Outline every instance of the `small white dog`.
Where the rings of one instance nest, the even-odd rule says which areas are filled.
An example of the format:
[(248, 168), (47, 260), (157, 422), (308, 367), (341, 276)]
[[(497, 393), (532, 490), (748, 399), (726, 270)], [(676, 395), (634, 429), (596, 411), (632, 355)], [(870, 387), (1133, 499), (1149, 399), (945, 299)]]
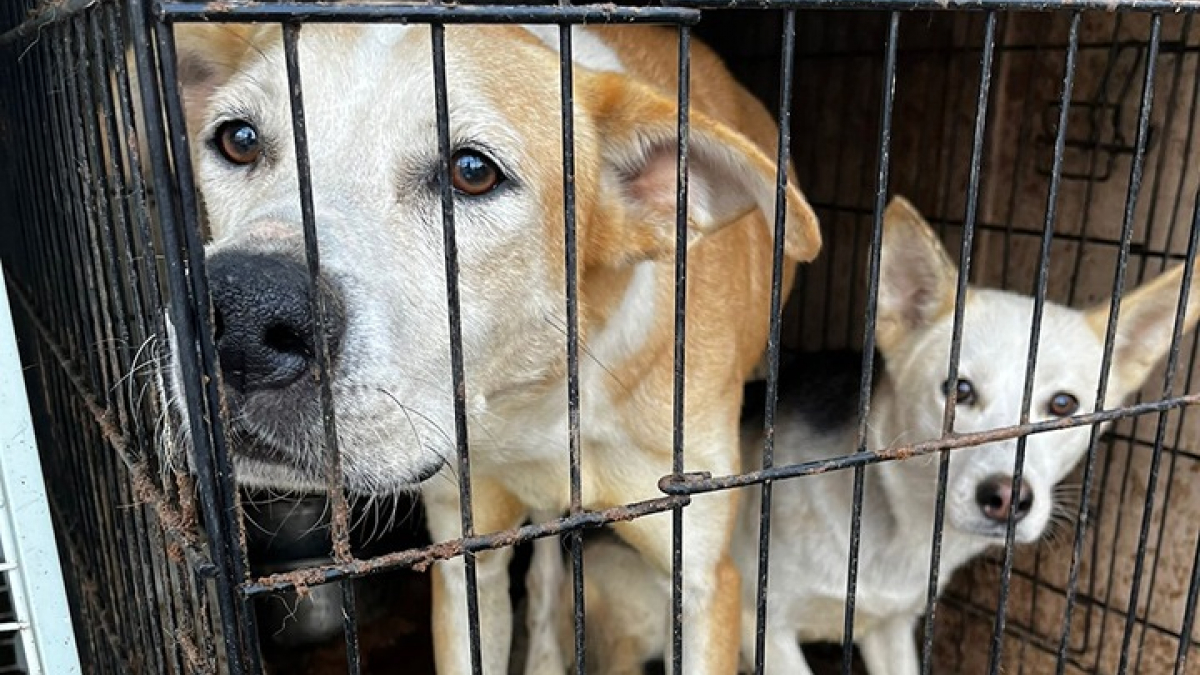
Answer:
[[(874, 380), (866, 449), (874, 451), (940, 437), (946, 395), (957, 396), (955, 431), (965, 434), (1019, 423), (1033, 299), (1011, 293), (971, 288), (967, 297), (958, 380), (946, 382), (958, 273), (927, 223), (907, 201), (897, 197), (886, 210), (882, 248), (877, 337), (882, 360)], [(877, 464), (866, 469), (854, 635), (870, 675), (906, 675), (919, 672), (913, 626), (925, 607), (939, 465), (935, 456)], [(765, 666), (768, 673), (802, 675), (811, 672), (800, 650), (800, 642), (842, 640), (853, 493), (851, 471), (840, 471), (776, 483), (773, 498)], [(955, 570), (991, 546), (1003, 543), (1008, 515), (1015, 508), (1017, 542), (1037, 541), (1056, 512), (1055, 487), (1086, 453), (1090, 430), (1087, 426), (1029, 436), (1021, 485), (1013, 487), (1016, 439), (951, 452), (939, 579), (943, 588)], [(641, 662), (664, 653), (665, 634), (650, 627), (667, 625), (668, 586), (635, 580), (637, 561), (613, 539), (590, 544), (586, 559), (589, 654), (598, 654), (591, 673), (640, 673)], [(827, 355), (782, 374), (775, 445), (776, 466), (847, 455), (856, 452), (859, 355)], [(1032, 422), (1090, 412), (1094, 407), (1109, 306), (1081, 311), (1045, 304), (1030, 416)], [(1180, 266), (1127, 296), (1121, 304), (1107, 403), (1111, 407), (1138, 390), (1169, 347), (1183, 270)], [(732, 546), (743, 580), (742, 665), (751, 665), (754, 649), (760, 504), (758, 489), (743, 503)], [(762, 416), (743, 425), (743, 465), (749, 468), (761, 463)], [(1195, 327), (1199, 293), (1192, 288), (1184, 330)], [(639, 590), (606, 603), (611, 587)]]

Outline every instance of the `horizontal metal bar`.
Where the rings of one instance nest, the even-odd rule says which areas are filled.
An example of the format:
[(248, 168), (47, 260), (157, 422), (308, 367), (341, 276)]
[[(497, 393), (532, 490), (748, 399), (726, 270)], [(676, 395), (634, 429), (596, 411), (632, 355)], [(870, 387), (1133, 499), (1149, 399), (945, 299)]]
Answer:
[(26, 622), (7, 622), (5, 623), (0, 623), (0, 634), (7, 633), (14, 633), (23, 631), (29, 629), (30, 625)]
[(337, 22), (479, 24), (508, 24), (658, 23), (678, 25), (695, 25), (700, 19), (700, 10), (675, 7), (629, 7), (610, 4), (574, 6), (476, 5), (442, 5), (382, 2), (359, 4), (348, 2), (172, 2), (165, 0), (155, 3), (153, 11), (160, 20), (168, 22)]
[[(975, 229), (1025, 237), (1041, 237), (1044, 231), (1040, 222), (1036, 228), (1013, 223), (998, 223), (977, 219)], [(1078, 233), (1062, 232), (1054, 232), (1054, 243), (1074, 243), (1085, 242), (1088, 246), (1121, 247), (1120, 239), (1102, 236), (1098, 233), (1090, 233), (1085, 237)], [(817, 200), (808, 201), (816, 212), (827, 211), (852, 217), (864, 218), (873, 217), (873, 207), (857, 207), (842, 203)], [(1178, 262), (1186, 260), (1186, 254), (1148, 246), (1131, 241), (1128, 252), (1132, 256), (1151, 257), (1167, 261)], [(964, 228), (964, 222), (961, 218), (941, 217), (932, 222), (941, 227)], [(906, 49), (907, 55), (912, 53)]]
[(1190, 12), (1200, 10), (1200, 1), (1196, 0), (674, 0), (674, 6), (710, 9), (784, 9), (893, 10), (1009, 10), (1032, 11), (1081, 10)]
[(692, 495), (764, 483), (769, 480), (778, 480), (825, 473), (894, 460), (899, 460), (1035, 434), (1089, 425), (1173, 409), (1200, 403), (1200, 392), (1173, 398), (1065, 418), (1005, 427), (979, 432), (949, 435), (944, 438), (888, 448), (883, 450), (847, 455), (725, 476), (713, 477), (705, 472), (698, 472), (665, 476), (659, 480), (659, 489), (669, 495)]
[(65, 20), (96, 4), (100, 0), (59, 0), (55, 2), (44, 2), (21, 23), (0, 35), (0, 48), (32, 39), (40, 35), (42, 29)]
[(527, 525), (513, 529), (438, 543), (426, 547), (396, 552), (368, 559), (356, 559), (347, 563), (317, 566), (263, 577), (242, 586), (242, 593), (248, 597), (301, 587), (309, 587), (404, 568), (424, 569), (434, 562), (460, 556), (464, 554), (509, 547), (531, 540), (585, 528), (593, 528), (616, 522), (626, 521), (684, 506), (691, 502), (687, 496), (669, 496), (596, 511), (585, 511), (548, 522)]

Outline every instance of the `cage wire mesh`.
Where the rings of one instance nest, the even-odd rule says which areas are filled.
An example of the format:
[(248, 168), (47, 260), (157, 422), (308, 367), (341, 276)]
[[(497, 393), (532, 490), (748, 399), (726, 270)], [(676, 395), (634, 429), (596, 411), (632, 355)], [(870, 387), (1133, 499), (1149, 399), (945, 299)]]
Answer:
[[(1135, 526), (1146, 510), (1147, 478), (1156, 447), (1152, 421), (1121, 421), (1102, 443), (1089, 508), (1091, 520), (1074, 599), (1072, 637), (1063, 657), (1082, 672), (1117, 672), (1124, 630), (1133, 621), (1136, 658), (1148, 672), (1171, 672), (1184, 611), (1192, 600), (1154, 569), (1191, 569), (1197, 534), (1170, 528), (1188, 490), (1185, 470), (1195, 423), (1182, 411), (1171, 414), (1154, 489), (1149, 551), (1141, 573), (1159, 578), (1142, 587), (1135, 613), (1127, 611), (1138, 545)], [(805, 317), (818, 312), (823, 321), (798, 323), (789, 338), (801, 350), (861, 343), (862, 273), (839, 274), (839, 270), (862, 268), (862, 243), (869, 237), (872, 151), (854, 140), (874, 135), (879, 92), (869, 75), (879, 69), (883, 18), (822, 13), (805, 22), (813, 31), (798, 61), (798, 83), (812, 83), (806, 100), (823, 97), (822, 106), (797, 106), (795, 125), (816, 130), (808, 159), (797, 159), (800, 180), (820, 210), (829, 239), (821, 259), (802, 270), (803, 286), (792, 295), (793, 311)], [(1121, 241), (1121, 217), (1130, 177), (1150, 31), (1150, 17), (1136, 14), (1085, 14), (1079, 27), (1077, 63), (1047, 293), (1051, 300), (1078, 306), (1102, 301), (1109, 293)], [(1071, 19), (1067, 14), (1011, 13), (1001, 19), (997, 42), (972, 270), (975, 283), (1032, 293), (1058, 110), (1058, 98)], [(897, 80), (892, 190), (926, 203), (953, 252), (961, 240), (985, 17), (962, 14), (908, 22)], [(1137, 203), (1127, 271), (1132, 282), (1151, 277), (1186, 254), (1195, 179), (1189, 168), (1194, 139), (1195, 64), (1190, 55), (1193, 25), (1186, 15), (1164, 19), (1140, 197)], [(1069, 533), (1035, 548), (1019, 547), (1008, 602), (1010, 667), (1025, 672), (1049, 672), (1060, 652), (1058, 639), (1069, 586)], [(970, 673), (986, 667), (968, 646), (985, 637), (997, 600), (998, 559), (979, 562), (950, 588), (942, 620), (947, 626), (943, 666)], [(1191, 365), (1194, 345), (1186, 340), (1181, 355)], [(848, 292), (857, 302), (837, 302)], [(1068, 483), (1080, 484), (1080, 471)]]
[[(235, 673), (431, 672), (428, 564), (565, 532), (575, 554), (578, 529), (685, 507), (687, 493), (717, 485), (676, 476), (660, 499), (593, 512), (582, 508), (577, 460), (567, 516), (504, 533), (473, 532), (468, 510), (461, 541), (431, 543), (412, 499), (354, 506), (336, 489), (330, 499), (278, 500), (235, 490), (222, 415), (202, 250), (202, 221), (192, 184), (170, 25), (239, 13), (238, 19), (283, 22), (288, 73), (301, 82), (296, 44), (304, 19), (432, 23), (436, 66), (443, 22), (649, 22), (691, 26), (785, 125), (796, 179), (819, 214), (826, 246), (814, 262), (805, 266), (783, 312), (782, 344), (797, 351), (862, 346), (871, 317), (870, 246), (886, 194), (904, 194), (923, 209), (955, 258), (966, 231), (972, 235), (972, 282), (1034, 294), (1043, 268), (1046, 299), (1078, 307), (1106, 301), (1122, 268), (1127, 290), (1188, 257), (1199, 180), (1193, 157), (1200, 78), (1200, 37), (1188, 3), (1078, 4), (975, 3), (977, 11), (893, 3), (762, 2), (739, 10), (679, 7), (272, 4), (66, 1), (8, 4), (0, 12), (0, 145), (4, 164), (2, 249), (83, 661), (90, 672)], [(958, 573), (919, 632), (927, 672), (1195, 673), (1199, 535), (1195, 415), (1181, 405), (1194, 390), (1195, 340), (1184, 335), (1173, 391), (1163, 392), (1162, 366), (1143, 391), (1141, 416), (1122, 416), (1069, 480), (1088, 527), (1065, 526), (1044, 542), (995, 551)], [(313, 279), (318, 268), (310, 178), (302, 160), (300, 188)], [(850, 672), (849, 648), (810, 651), (816, 672)], [(172, 393), (166, 363), (172, 329), (179, 338), (185, 390)], [(1048, 191), (1058, 195), (1048, 262), (1040, 265)], [(448, 157), (445, 70), (440, 69), (439, 139)], [(187, 428), (172, 423), (173, 396), (186, 398)], [(312, 619), (307, 637), (280, 628), (298, 615)], [(459, 469), (466, 476), (465, 416), (459, 412)], [(295, 119), (303, 123), (303, 91), (295, 84), (290, 101)], [(516, 557), (513, 591), (520, 609), (523, 557)], [(300, 609), (304, 602), (331, 609), (333, 622)], [(691, 657), (676, 645), (668, 673)], [(185, 437), (196, 448), (189, 467), (180, 452)], [(580, 450), (578, 418), (566, 456)], [(324, 430), (335, 447), (337, 419), (330, 416)]]

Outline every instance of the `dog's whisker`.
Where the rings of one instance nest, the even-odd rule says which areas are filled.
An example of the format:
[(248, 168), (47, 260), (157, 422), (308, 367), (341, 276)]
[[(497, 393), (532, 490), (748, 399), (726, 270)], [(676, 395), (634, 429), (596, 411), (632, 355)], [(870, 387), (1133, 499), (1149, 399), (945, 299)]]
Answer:
[(409, 422), (410, 426), (413, 430), (414, 437), (420, 439), (412, 422), (411, 415), (415, 415), (427, 423), (449, 444), (453, 445), (453, 441), (447, 433), (435, 422), (431, 418), (412, 407), (404, 405), (389, 391), (382, 388), (377, 388), (377, 391), (383, 394), (402, 410)]
[[(631, 390), (629, 385), (620, 379), (610, 367), (602, 362), (595, 354), (586, 340), (579, 336), (578, 343), (581, 352), (592, 362), (602, 370), (628, 394)], [(559, 331), (562, 335), (567, 336), (567, 328), (565, 318), (560, 324), (556, 317), (550, 314), (544, 314), (543, 317), (547, 324)]]
[(162, 364), (163, 360), (161, 356), (157, 357), (152, 355), (146, 356), (147, 352), (155, 347), (156, 341), (156, 336), (148, 336), (141, 344), (134, 353), (132, 357), (129, 371), (115, 382), (111, 388), (114, 390), (139, 371), (147, 368)]

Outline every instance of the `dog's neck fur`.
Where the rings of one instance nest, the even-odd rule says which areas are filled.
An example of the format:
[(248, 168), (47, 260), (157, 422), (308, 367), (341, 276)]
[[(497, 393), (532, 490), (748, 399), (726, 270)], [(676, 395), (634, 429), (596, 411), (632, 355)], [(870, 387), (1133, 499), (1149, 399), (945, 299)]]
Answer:
[[(927, 551), (932, 553), (939, 455), (934, 453), (925, 459), (915, 458), (908, 462), (928, 462), (923, 468), (929, 479), (926, 490), (914, 490), (910, 475), (904, 476), (898, 462), (884, 462), (869, 468), (866, 474), (867, 485), (864, 497), (864, 509), (873, 508), (873, 517), (869, 522), (878, 528), (872, 533), (882, 545), (881, 553), (905, 551), (911, 558), (913, 551)], [(869, 417), (867, 450), (880, 451), (908, 440), (903, 435), (912, 426), (900, 418), (896, 410), (896, 387), (885, 370), (878, 376), (880, 380), (873, 393)], [(939, 592), (955, 570), (991, 546), (994, 541), (949, 527), (943, 527), (941, 557), (939, 569)], [(928, 578), (928, 562), (922, 562), (919, 572)], [(889, 583), (896, 583), (895, 577), (889, 574)]]

